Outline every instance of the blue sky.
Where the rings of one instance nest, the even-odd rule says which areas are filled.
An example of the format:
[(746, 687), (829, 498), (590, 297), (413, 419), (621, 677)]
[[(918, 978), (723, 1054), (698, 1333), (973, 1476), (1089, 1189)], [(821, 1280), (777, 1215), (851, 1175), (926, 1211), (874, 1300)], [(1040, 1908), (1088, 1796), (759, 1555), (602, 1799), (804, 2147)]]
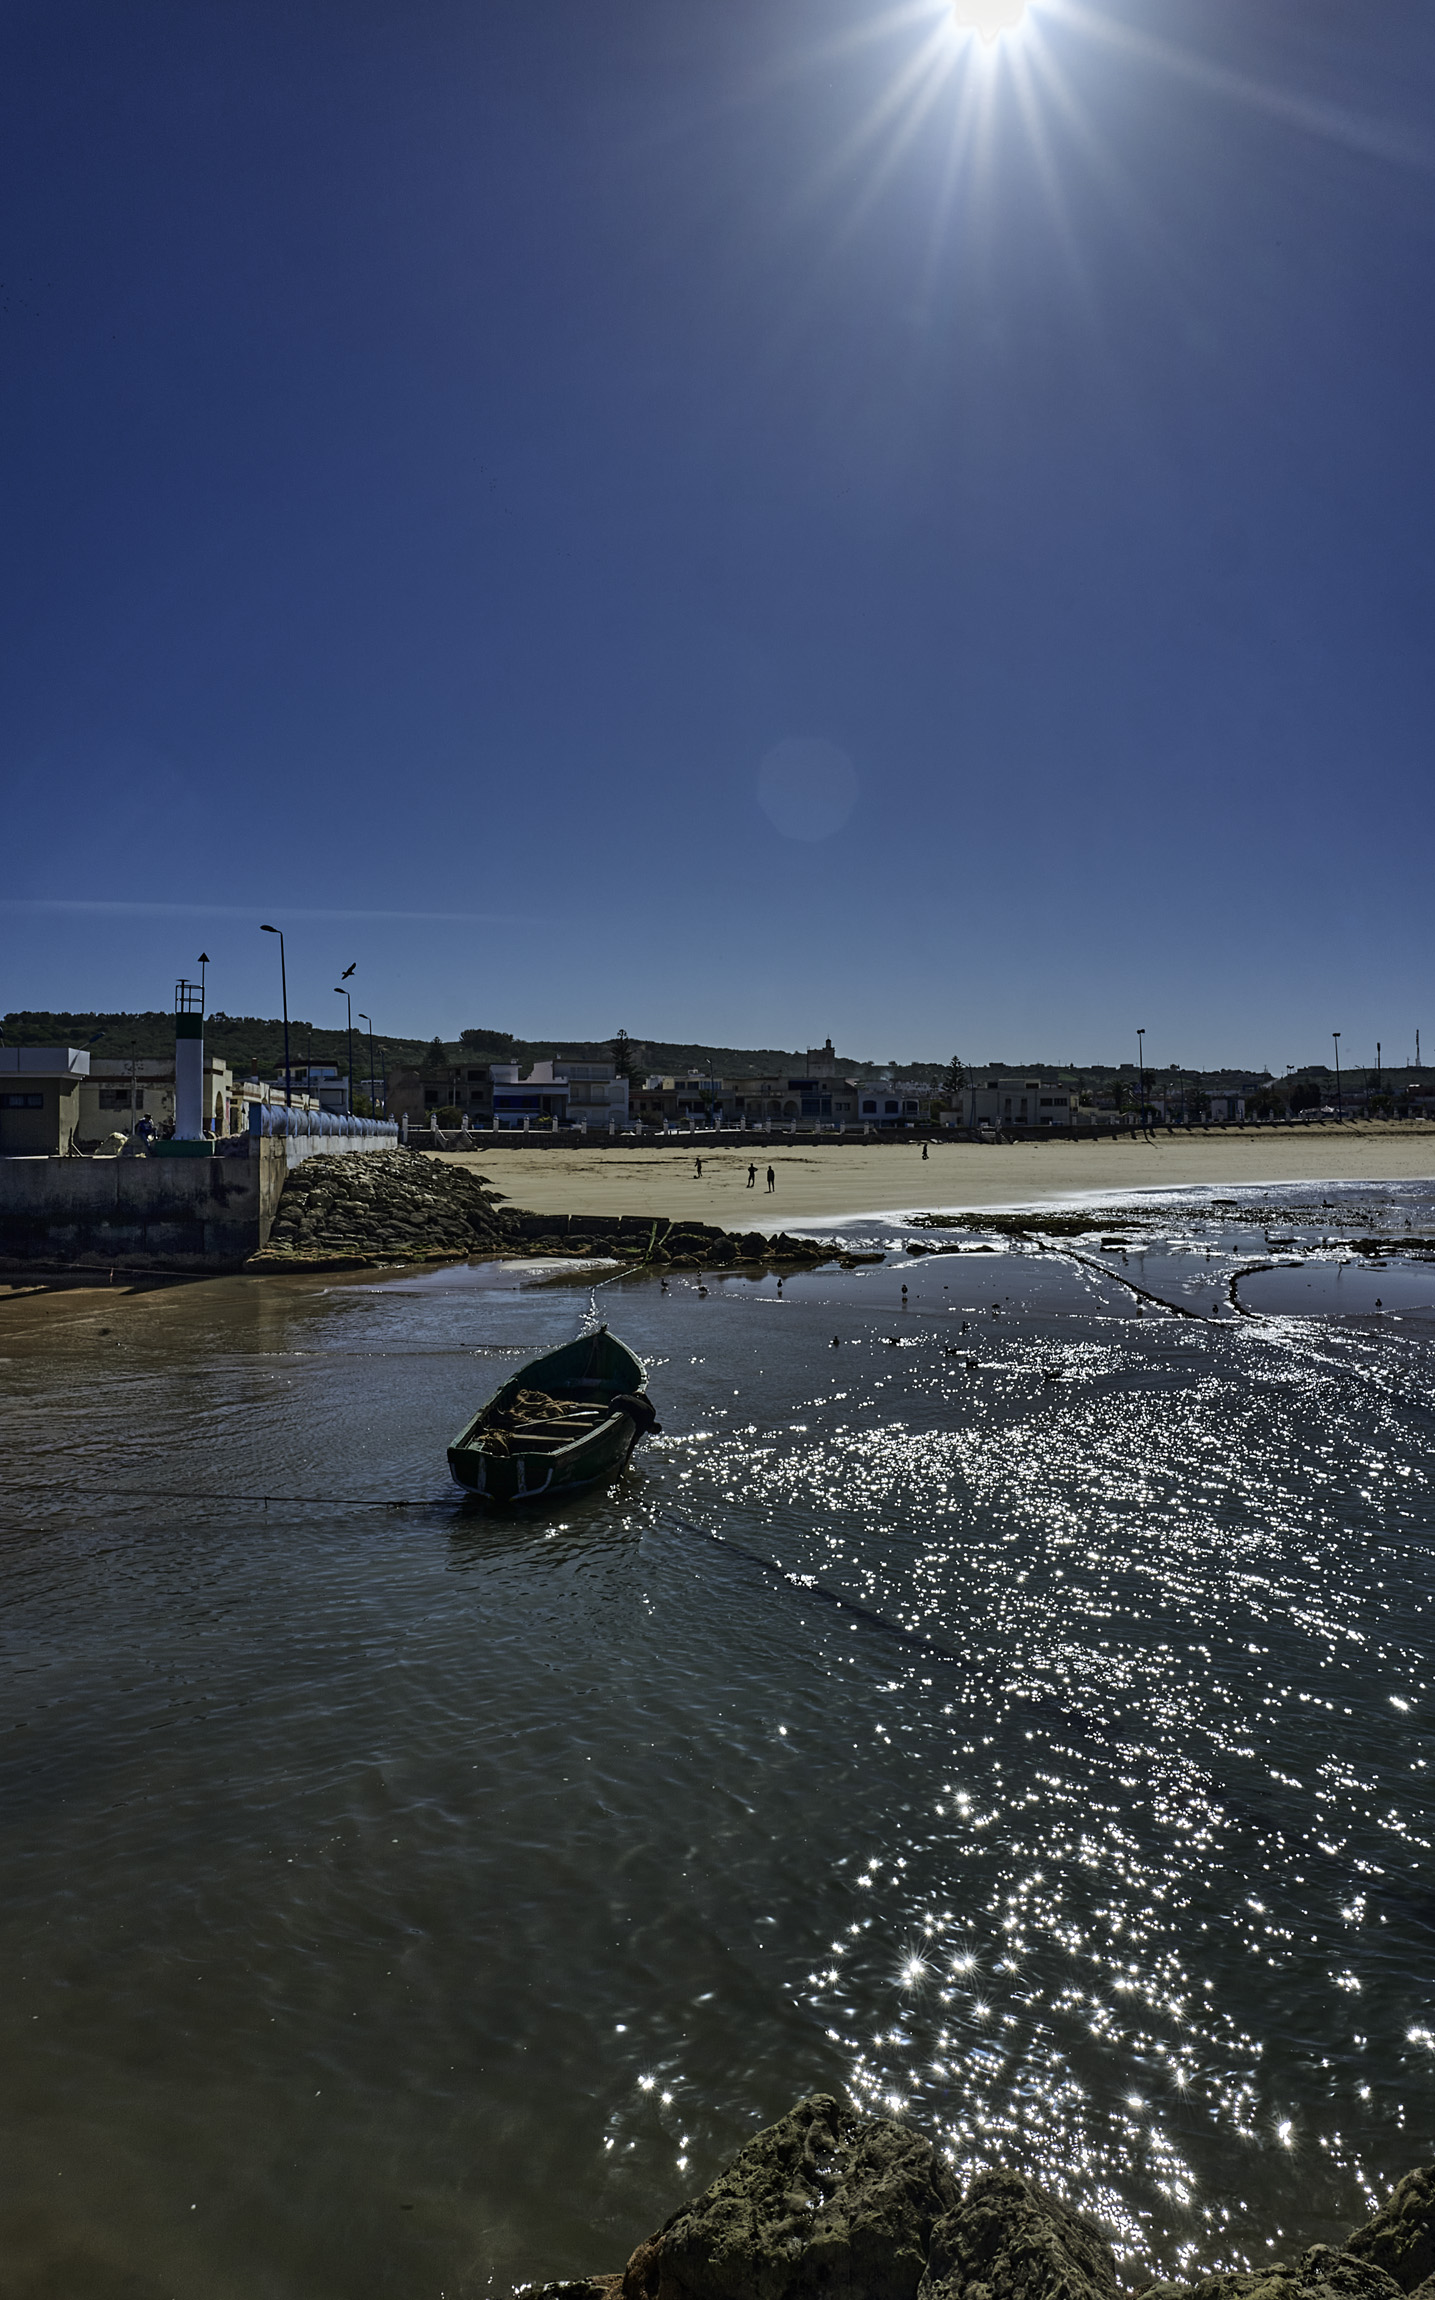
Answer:
[(1435, 696), (1435, 21), (1426, 0), (1036, 0), (1014, 33), (985, 43), (928, 0), (550, 0), (145, 0), (134, 8), (49, 0), (6, 9), (0, 151), (4, 318), (1, 1007), (163, 1006), (203, 945), (217, 1006), (277, 1012), (272, 920), (287, 928), (293, 1010), (332, 1021), (344, 964), (381, 1029), (643, 1035), (910, 1054), (1123, 1060), (1141, 1024), (1152, 1061), (1296, 1063), (1435, 1043), (1429, 925)]

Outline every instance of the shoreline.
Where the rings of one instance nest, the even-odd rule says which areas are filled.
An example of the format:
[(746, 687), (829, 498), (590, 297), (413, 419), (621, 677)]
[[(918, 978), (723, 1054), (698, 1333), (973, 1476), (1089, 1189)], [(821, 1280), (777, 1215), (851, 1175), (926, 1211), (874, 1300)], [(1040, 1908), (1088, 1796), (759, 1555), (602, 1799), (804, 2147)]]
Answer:
[[(1435, 1130), (1422, 1123), (1356, 1126), (1300, 1136), (1250, 1129), (1233, 1135), (1148, 1137), (1099, 1144), (1058, 1140), (995, 1145), (936, 1141), (924, 1161), (919, 1142), (828, 1145), (795, 1137), (789, 1148), (703, 1150), (698, 1136), (681, 1148), (624, 1144), (601, 1148), (420, 1153), (436, 1162), (481, 1172), (501, 1205), (557, 1215), (661, 1212), (669, 1220), (698, 1219), (732, 1232), (902, 1217), (912, 1211), (1011, 1211), (1105, 1203), (1115, 1196), (1179, 1191), (1435, 1181)], [(746, 1186), (749, 1162), (757, 1166), (756, 1188)], [(777, 1180), (773, 1193), (764, 1186), (769, 1164)]]
[[(1353, 1127), (1296, 1141), (1283, 1131), (1082, 1143), (1060, 1139), (1009, 1144), (933, 1143), (924, 1159), (918, 1141), (831, 1145), (811, 1140), (768, 1152), (605, 1144), (601, 1149), (512, 1149), (496, 1160), (481, 1152), (403, 1151), (378, 1205), (339, 1174), (346, 1160), (301, 1165), (289, 1180), (269, 1241), (239, 1269), (165, 1269), (162, 1264), (8, 1262), (0, 1272), (0, 1301), (107, 1290), (138, 1292), (221, 1280), (426, 1266), (556, 1250), (581, 1233), (589, 1250), (609, 1251), (622, 1233), (619, 1260), (637, 1260), (639, 1244), (667, 1248), (654, 1261), (758, 1259), (803, 1260), (850, 1224), (911, 1225), (918, 1216), (1032, 1218), (1084, 1214), (1118, 1221), (1124, 1209), (1185, 1203), (1193, 1214), (1220, 1211), (1215, 1193), (1327, 1188), (1381, 1191), (1403, 1184), (1435, 1184), (1435, 1132), (1413, 1125)], [(305, 1219), (335, 1192), (351, 1219)]]

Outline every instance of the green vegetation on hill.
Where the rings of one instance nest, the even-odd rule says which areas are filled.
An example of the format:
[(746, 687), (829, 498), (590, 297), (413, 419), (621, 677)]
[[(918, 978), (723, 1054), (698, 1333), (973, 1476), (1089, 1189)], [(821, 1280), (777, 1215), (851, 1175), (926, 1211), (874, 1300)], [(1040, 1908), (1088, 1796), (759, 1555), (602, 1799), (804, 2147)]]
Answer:
[[(164, 1057), (173, 1053), (174, 1015), (165, 1011), (134, 1014), (35, 1010), (7, 1013), (2, 1025), (4, 1044), (91, 1046), (96, 1057)], [(806, 1067), (806, 1055), (784, 1050), (717, 1048), (633, 1038), (630, 1049), (635, 1073), (716, 1076), (798, 1074)], [(471, 1029), (458, 1040), (442, 1042), (442, 1060), (457, 1066), (468, 1061), (516, 1062), (522, 1066), (554, 1057), (602, 1063), (613, 1058), (614, 1039), (587, 1042), (553, 1038), (530, 1041), (496, 1029)], [(257, 1065), (259, 1076), (273, 1075), (283, 1063), (283, 1021), (212, 1011), (205, 1020), (206, 1048), (241, 1072)], [(347, 1063), (347, 1031), (290, 1018), (290, 1063), (314, 1061)], [(431, 1038), (376, 1033), (375, 1044), (388, 1066), (429, 1064), (439, 1043)], [(355, 1023), (354, 1068), (361, 1079), (368, 1069), (367, 1035)], [(841, 1058), (840, 1067), (862, 1075), (874, 1066)]]

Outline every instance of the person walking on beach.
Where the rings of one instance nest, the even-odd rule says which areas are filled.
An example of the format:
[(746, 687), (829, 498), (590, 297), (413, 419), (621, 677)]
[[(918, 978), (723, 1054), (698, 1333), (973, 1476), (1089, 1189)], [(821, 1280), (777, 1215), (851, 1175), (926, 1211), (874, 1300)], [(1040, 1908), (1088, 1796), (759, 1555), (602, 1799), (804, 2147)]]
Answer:
[(767, 1191), (771, 1193), (775, 1191), (775, 1170), (770, 1164), (767, 1169)]
[(696, 1178), (702, 1178), (702, 1160), (700, 1156), (695, 1158), (695, 1168)]
[(928, 1159), (928, 1144), (924, 1141), (922, 1147), (922, 1160), (925, 1161)]
[(755, 1163), (750, 1162), (746, 1187), (749, 1189), (755, 1188), (756, 1172), (756, 1168)]

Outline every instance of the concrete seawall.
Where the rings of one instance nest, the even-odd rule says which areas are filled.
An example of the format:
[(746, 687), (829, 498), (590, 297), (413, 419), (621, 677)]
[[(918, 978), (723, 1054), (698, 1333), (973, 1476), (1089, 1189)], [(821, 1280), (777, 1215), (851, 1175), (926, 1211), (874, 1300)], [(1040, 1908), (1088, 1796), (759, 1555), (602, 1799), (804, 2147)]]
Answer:
[[(267, 1242), (288, 1173), (307, 1158), (361, 1153), (370, 1143), (344, 1136), (240, 1137), (222, 1143), (211, 1157), (24, 1157), (0, 1159), (0, 1269), (67, 1268), (216, 1273), (239, 1268)], [(392, 1143), (376, 1137), (373, 1148), (392, 1149)]]

